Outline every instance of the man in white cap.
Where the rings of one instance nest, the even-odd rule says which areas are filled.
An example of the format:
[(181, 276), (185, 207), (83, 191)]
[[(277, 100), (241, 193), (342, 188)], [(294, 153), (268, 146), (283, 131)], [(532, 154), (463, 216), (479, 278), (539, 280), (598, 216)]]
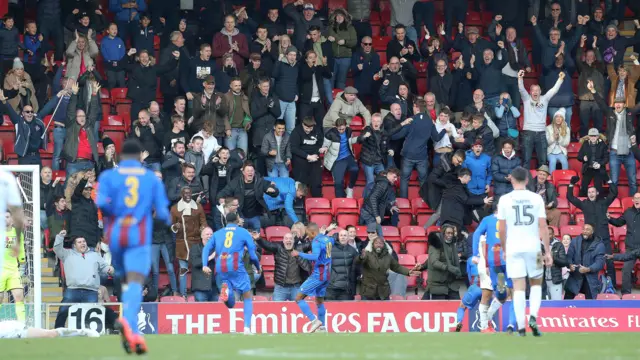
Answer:
[[(316, 11), (314, 5), (311, 3), (307, 3), (303, 0), (296, 0), (296, 1), (285, 6), (284, 9), (285, 14), (294, 21), (294, 39), (292, 39), (293, 44), (298, 48), (303, 49), (307, 34), (310, 27), (314, 25), (319, 27), (320, 29), (324, 30), (324, 26), (319, 18), (315, 17)], [(301, 9), (302, 13), (298, 10)]]

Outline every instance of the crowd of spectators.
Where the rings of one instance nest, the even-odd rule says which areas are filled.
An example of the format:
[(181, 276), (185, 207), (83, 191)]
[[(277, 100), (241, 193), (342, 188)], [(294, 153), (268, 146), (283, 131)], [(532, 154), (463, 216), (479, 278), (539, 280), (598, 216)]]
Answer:
[[(197, 0), (193, 2), (145, 0), (76, 1), (40, 0), (33, 18), (22, 1), (12, 2), (0, 30), (3, 87), (0, 93), (0, 110), (11, 124), (14, 143), (3, 146), (0, 161), (42, 165), (41, 226), (57, 240), (51, 245), (66, 268), (72, 266), (73, 257), (97, 250), (101, 255), (102, 217), (93, 202), (100, 172), (118, 166), (118, 131), (139, 140), (144, 148), (143, 163), (164, 181), (171, 204), (172, 227), (166, 232), (159, 223), (154, 229), (152, 270), (148, 294), (187, 297), (189, 287), (198, 301), (214, 301), (219, 282), (203, 272), (199, 254), (213, 232), (225, 226), (227, 213), (238, 213), (241, 225), (253, 232), (261, 253), (274, 255), (274, 299), (291, 300), (310, 269), (310, 263), (290, 255), (293, 249), (309, 250), (304, 228), (308, 221), (304, 198), (362, 198), (354, 221), (324, 229), (338, 240), (333, 248), (334, 268), (328, 299), (385, 299), (404, 294), (412, 276), (425, 281), (428, 299), (453, 299), (465, 277), (469, 233), (511, 187), (510, 171), (519, 166), (533, 169), (528, 188), (544, 197), (549, 225), (555, 230), (553, 253), (564, 266), (548, 271), (549, 297), (558, 298), (557, 285), (565, 281), (567, 298), (582, 293), (594, 299), (603, 268), (616, 285), (615, 259), (604, 256), (622, 250), (608, 227), (626, 225), (626, 253), (640, 250), (640, 239), (633, 219), (640, 207), (635, 170), (640, 159), (637, 92), (640, 64), (636, 54), (625, 55), (629, 49), (640, 50), (639, 5), (633, 1), (581, 1), (443, 1), (444, 18), (437, 13), (434, 1), (389, 0), (390, 9), (368, 0), (345, 0), (345, 8), (316, 7), (317, 2), (261, 1), (259, 7), (240, 1)], [(395, 248), (384, 236), (383, 226), (400, 226), (401, 199), (421, 199), (429, 206), (431, 217), (411, 219), (430, 233), (424, 261), (401, 264), (405, 246)], [(97, 285), (67, 281), (66, 301), (97, 297)], [(622, 270), (622, 294), (631, 293), (635, 257), (626, 256)], [(271, 225), (292, 228), (277, 244), (259, 234)], [(486, 27), (468, 24), (467, 12), (482, 9), (491, 16)], [(633, 205), (623, 213), (609, 214), (614, 200), (633, 195)], [(161, 256), (169, 279), (167, 289), (159, 289)], [(583, 229), (572, 235), (557, 232), (571, 221)], [(110, 102), (121, 89), (126, 111)], [(74, 249), (61, 249), (63, 234), (70, 234)], [(367, 239), (358, 239), (355, 225), (367, 228)], [(116, 113), (122, 122), (111, 132), (111, 116)], [(252, 282), (262, 287), (266, 277), (256, 273)], [(634, 13), (636, 20), (625, 20), (625, 10)], [(100, 274), (110, 274), (98, 259)], [(555, 173), (570, 174), (558, 182)], [(568, 245), (564, 235), (577, 236)], [(581, 211), (579, 218), (566, 203)], [(246, 256), (247, 270), (254, 273)]]

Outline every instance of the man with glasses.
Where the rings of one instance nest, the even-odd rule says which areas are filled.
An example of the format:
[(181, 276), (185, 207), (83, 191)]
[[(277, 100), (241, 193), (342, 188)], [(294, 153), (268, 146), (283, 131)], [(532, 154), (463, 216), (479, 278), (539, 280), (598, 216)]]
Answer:
[(374, 75), (381, 70), (380, 57), (373, 49), (372, 38), (368, 36), (364, 36), (361, 41), (361, 47), (353, 52), (351, 63), (351, 69), (354, 82), (354, 87), (357, 89), (361, 99), (366, 103), (372, 105), (372, 111), (376, 113), (378, 106), (377, 95), (374, 86)]
[(61, 97), (67, 94), (65, 91), (61, 91), (54, 97), (42, 108), (40, 112), (35, 113), (32, 104), (25, 104), (20, 115), (15, 112), (12, 106), (7, 106), (7, 98), (2, 90), (0, 90), (0, 109), (3, 113), (8, 115), (16, 130), (16, 140), (14, 144), (14, 150), (18, 157), (18, 164), (23, 165), (33, 164), (36, 165), (42, 165), (39, 150), (47, 148), (48, 137), (45, 133), (45, 125), (41, 119), (53, 111)]

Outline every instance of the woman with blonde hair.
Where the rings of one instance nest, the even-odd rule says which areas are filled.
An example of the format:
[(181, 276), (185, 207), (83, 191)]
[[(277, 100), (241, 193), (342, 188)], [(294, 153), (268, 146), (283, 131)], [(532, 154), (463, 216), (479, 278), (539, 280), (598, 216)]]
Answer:
[(565, 120), (566, 112), (564, 108), (560, 108), (555, 114), (551, 123), (551, 124), (546, 127), (546, 137), (548, 145), (547, 152), (547, 156), (549, 160), (549, 167), (551, 171), (556, 170), (556, 165), (559, 161), (563, 170), (568, 169), (567, 147), (570, 142), (570, 130)]
[(275, 62), (280, 61), (286, 56), (287, 50), (288, 48), (292, 46), (292, 44), (291, 40), (289, 36), (285, 34), (286, 35), (280, 35), (277, 47), (272, 47), (272, 58), (273, 56)]

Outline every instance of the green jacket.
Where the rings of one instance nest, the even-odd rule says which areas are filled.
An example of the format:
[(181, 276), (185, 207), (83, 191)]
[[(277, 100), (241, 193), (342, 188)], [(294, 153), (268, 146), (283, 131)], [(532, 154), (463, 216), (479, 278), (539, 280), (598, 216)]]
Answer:
[[(351, 18), (345, 10), (341, 9), (336, 9), (330, 16), (328, 31), (328, 37), (334, 37), (335, 41), (331, 43), (334, 59), (343, 58), (351, 58), (353, 49), (357, 46), (357, 34), (351, 22)], [(335, 24), (335, 18), (336, 14), (341, 12), (346, 20), (340, 25)], [(345, 43), (341, 45), (337, 44), (339, 40), (345, 40)]]
[(455, 242), (448, 244), (442, 240), (442, 233), (429, 233), (428, 242), (429, 242), (428, 259), (421, 267), (421, 270), (428, 269), (428, 278), (427, 291), (433, 295), (444, 295), (448, 294), (450, 290), (455, 291), (459, 291), (459, 286), (453, 282), (461, 275), (459, 259)]
[(402, 266), (392, 257), (390, 247), (388, 244), (379, 255), (373, 249), (373, 242), (370, 241), (365, 250), (364, 257), (362, 254), (356, 258), (356, 263), (362, 265), (362, 271), (363, 279), (361, 285), (360, 295), (364, 297), (386, 299), (390, 296), (391, 291), (387, 276), (388, 270), (408, 276), (410, 270)]

